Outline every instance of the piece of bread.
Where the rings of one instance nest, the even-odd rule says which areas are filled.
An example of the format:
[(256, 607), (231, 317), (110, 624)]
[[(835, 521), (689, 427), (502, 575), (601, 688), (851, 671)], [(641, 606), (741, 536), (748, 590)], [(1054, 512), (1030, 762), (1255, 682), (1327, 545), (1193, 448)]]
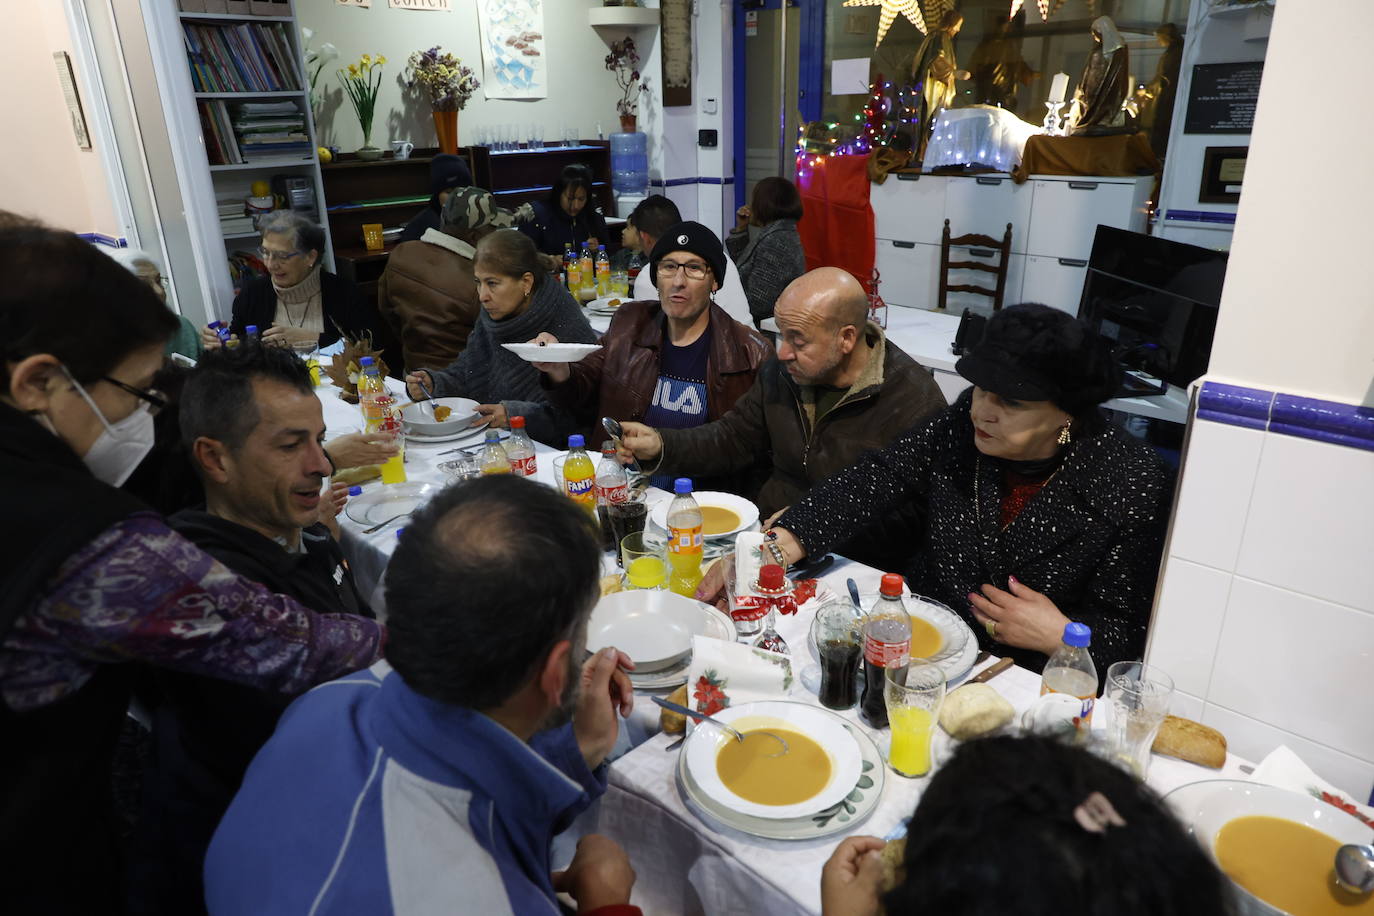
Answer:
[(907, 838), (903, 837), (889, 841), (880, 853), (882, 868), (882, 891), (886, 893), (902, 883), (905, 878), (904, 861), (905, 849)]
[[(673, 734), (680, 734), (684, 732), (686, 727), (686, 716), (664, 708), (660, 708), (660, 724), (663, 732)], [(689, 703), (688, 685), (684, 684), (666, 697), (670, 701), (685, 706)]]
[(1173, 757), (1215, 769), (1223, 768), (1227, 755), (1227, 743), (1224, 735), (1215, 729), (1192, 720), (1171, 715), (1166, 717), (1153, 743), (1152, 752)]
[(381, 477), (381, 466), (373, 465), (341, 469), (337, 470), (331, 477), (332, 482), (345, 483), (351, 485), (359, 484)]
[(963, 685), (950, 693), (945, 699), (941, 707), (938, 719), (940, 726), (956, 740), (966, 740), (993, 732), (1010, 722), (1015, 712), (1011, 704), (989, 685), (981, 683)]
[(611, 574), (601, 577), (600, 582), (600, 593), (602, 597), (610, 594), (617, 593), (623, 590), (623, 584), (620, 574)]

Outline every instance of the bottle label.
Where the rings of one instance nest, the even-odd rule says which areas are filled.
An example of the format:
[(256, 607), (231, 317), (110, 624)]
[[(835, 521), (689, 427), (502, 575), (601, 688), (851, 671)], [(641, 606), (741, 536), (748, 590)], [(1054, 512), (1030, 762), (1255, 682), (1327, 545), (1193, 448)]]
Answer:
[(580, 479), (566, 478), (566, 486), (568, 495), (577, 501), (586, 501), (594, 499), (594, 478), (589, 477)]
[(608, 487), (597, 486), (596, 491), (598, 503), (604, 505), (616, 504), (624, 502), (628, 499), (628, 484), (620, 484)]
[(534, 477), (537, 471), (536, 462), (536, 457), (533, 453), (523, 457), (514, 457), (510, 459), (510, 465), (513, 474), (517, 476), (530, 477)]
[(891, 643), (879, 641), (866, 633), (864, 641), (864, 656), (867, 663), (874, 666), (886, 668), (901, 668), (907, 666), (910, 661), (910, 642)]
[(681, 554), (701, 553), (703, 548), (702, 526), (698, 525), (690, 528), (669, 527), (669, 534), (668, 549), (670, 553)]

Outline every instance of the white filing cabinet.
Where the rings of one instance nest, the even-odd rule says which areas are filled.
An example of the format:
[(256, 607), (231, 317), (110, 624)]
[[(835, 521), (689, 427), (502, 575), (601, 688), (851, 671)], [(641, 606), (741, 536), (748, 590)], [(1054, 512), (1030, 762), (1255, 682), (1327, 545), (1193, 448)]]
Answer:
[[(952, 236), (976, 232), (1000, 239), (1008, 222), (1012, 223), (1012, 253), (1003, 303), (1043, 302), (1076, 314), (1093, 238), (1099, 224), (1143, 233), (1146, 227), (1146, 204), (1154, 177), (1123, 177), (1035, 176), (1018, 186), (1005, 174), (966, 176), (922, 175), (915, 181), (892, 175), (883, 185), (870, 185), (870, 199), (875, 213), (876, 263), (882, 282), (880, 292), (889, 304), (934, 309), (938, 299), (940, 242), (944, 219), (949, 218)], [(986, 311), (988, 301), (985, 297), (955, 295), (947, 308), (956, 315), (970, 305)], [(955, 282), (984, 283), (990, 275), (977, 272), (956, 275)]]

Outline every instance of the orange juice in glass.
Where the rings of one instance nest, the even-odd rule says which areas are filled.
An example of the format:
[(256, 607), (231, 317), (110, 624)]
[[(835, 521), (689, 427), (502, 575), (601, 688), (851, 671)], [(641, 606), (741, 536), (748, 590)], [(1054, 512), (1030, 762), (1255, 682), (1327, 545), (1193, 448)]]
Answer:
[(914, 662), (907, 669), (905, 683), (901, 683), (890, 675), (884, 685), (884, 696), (891, 732), (891, 745), (888, 761), (893, 770), (903, 776), (917, 777), (926, 775), (932, 769), (931, 746), (934, 729), (945, 693), (945, 674), (938, 666)]

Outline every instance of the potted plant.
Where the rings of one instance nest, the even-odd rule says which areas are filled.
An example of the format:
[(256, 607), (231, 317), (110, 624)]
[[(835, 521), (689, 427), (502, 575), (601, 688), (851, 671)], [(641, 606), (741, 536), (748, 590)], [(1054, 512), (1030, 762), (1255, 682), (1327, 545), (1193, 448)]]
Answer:
[(457, 113), (464, 109), (470, 98), (481, 85), (473, 70), (462, 63), (459, 58), (437, 46), (425, 51), (417, 51), (411, 54), (408, 60), (406, 72), (407, 88), (421, 87), (428, 93), (441, 153), (456, 153), (458, 145)]
[(313, 30), (303, 26), (301, 31), (305, 48), (305, 61), (309, 79), (309, 101), (318, 132), (320, 97), (316, 94), (318, 78), (323, 68), (338, 57), (338, 50), (332, 43), (326, 42), (317, 51), (308, 47), (314, 36)]
[(358, 63), (348, 65), (347, 70), (340, 69), (336, 72), (358, 118), (364, 137), (364, 145), (357, 150), (358, 159), (369, 160), (381, 159), (383, 151), (371, 144), (371, 130), (377, 95), (381, 84), (382, 69), (387, 59), (381, 55), (374, 57), (364, 52)]
[(637, 110), (639, 94), (644, 88), (640, 82), (639, 59), (633, 38), (627, 35), (624, 39), (612, 43), (610, 52), (605, 59), (605, 68), (614, 73), (622, 94), (617, 103), (617, 109), (620, 119), (622, 132), (632, 133), (636, 131)]

